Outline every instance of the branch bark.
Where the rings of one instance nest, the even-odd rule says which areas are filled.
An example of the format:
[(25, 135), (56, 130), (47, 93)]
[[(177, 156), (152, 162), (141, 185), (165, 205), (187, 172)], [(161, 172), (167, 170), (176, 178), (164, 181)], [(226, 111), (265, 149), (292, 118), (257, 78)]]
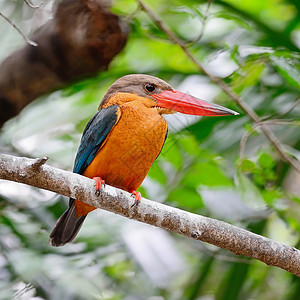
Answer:
[(3, 61), (0, 67), (0, 126), (7, 120), (15, 115), (30, 102), (40, 96), (64, 87), (77, 80), (94, 76), (100, 71), (107, 69), (109, 63), (124, 47), (127, 37), (127, 28), (118, 17), (110, 12), (104, 0), (61, 0), (53, 19), (46, 23), (33, 34), (32, 39), (38, 46), (34, 47), (28, 44), (13, 53)]
[(95, 196), (95, 181), (83, 176), (45, 165), (47, 158), (31, 159), (0, 154), (0, 179), (8, 180), (26, 184), (58, 193), (66, 196), (75, 198), (91, 205), (123, 216), (177, 233), (181, 234), (194, 239), (209, 243), (228, 250), (238, 255), (245, 255), (259, 260), (268, 265), (276, 266), (292, 273), (300, 277), (300, 251), (293, 247), (288, 246), (221, 221), (198, 215), (175, 208), (143, 198), (140, 204), (131, 209), (134, 200), (129, 193), (107, 185), (101, 191), (99, 196)]

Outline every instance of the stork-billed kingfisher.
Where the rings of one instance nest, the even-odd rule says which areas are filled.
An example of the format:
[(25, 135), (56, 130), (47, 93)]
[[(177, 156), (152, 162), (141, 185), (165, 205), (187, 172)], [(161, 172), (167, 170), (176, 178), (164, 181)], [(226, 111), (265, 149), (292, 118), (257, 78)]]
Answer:
[[(132, 193), (135, 197), (135, 204), (141, 200), (141, 194), (136, 191), (142, 183), (155, 159), (158, 157), (166, 139), (168, 129), (163, 114), (172, 114), (178, 112), (191, 115), (208, 116), (214, 116), (237, 115), (237, 112), (215, 104), (209, 103), (184, 93), (175, 90), (166, 82), (153, 76), (138, 74), (123, 76), (113, 83), (106, 93), (100, 104), (98, 112), (93, 116), (85, 127), (76, 158), (73, 172), (96, 180), (96, 192), (100, 190), (104, 182), (108, 184)], [(69, 207), (58, 220), (50, 236), (50, 243), (54, 246), (62, 246), (69, 242), (73, 241), (88, 213), (96, 208), (75, 199), (70, 198)]]

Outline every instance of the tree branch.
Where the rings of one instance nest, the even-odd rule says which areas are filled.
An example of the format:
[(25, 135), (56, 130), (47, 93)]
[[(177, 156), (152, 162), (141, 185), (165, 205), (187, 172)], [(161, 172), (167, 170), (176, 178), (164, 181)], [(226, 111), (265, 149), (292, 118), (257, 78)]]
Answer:
[(28, 7), (29, 6), (31, 8), (35, 9), (40, 8), (43, 4), (44, 6), (44, 2), (42, 0), (38, 5), (34, 5), (28, 0), (24, 0), (24, 1)]
[(278, 154), (282, 159), (284, 161), (288, 163), (295, 168), (296, 171), (300, 172), (300, 163), (296, 160), (289, 156), (286, 152), (282, 144), (270, 129), (260, 122), (262, 121), (252, 108), (241, 98), (221, 79), (210, 74), (202, 65), (193, 55), (189, 50), (186, 45), (176, 34), (172, 32), (159, 16), (146, 5), (142, 0), (138, 0), (138, 2), (143, 10), (144, 10), (163, 32), (168, 36), (171, 41), (180, 46), (189, 59), (197, 66), (199, 70), (213, 82), (217, 85), (232, 99), (236, 102), (245, 113), (249, 116), (252, 121), (260, 126), (263, 132)]
[(30, 159), (1, 154), (0, 157), (0, 179), (10, 180), (49, 190), (70, 197), (75, 198), (96, 207), (142, 222), (146, 223), (205, 242), (224, 248), (238, 255), (245, 255), (259, 260), (268, 265), (276, 266), (292, 273), (300, 277), (300, 251), (293, 247), (287, 246), (264, 237), (239, 228), (224, 222), (191, 213), (143, 198), (140, 204), (132, 209), (131, 206), (134, 200), (129, 193), (107, 185), (102, 189), (98, 198), (95, 194), (95, 182), (86, 177), (49, 166), (45, 165), (46, 158), (38, 159)]
[(8, 22), (11, 26), (17, 30), (20, 35), (21, 35), (25, 42), (32, 46), (36, 47), (37, 45), (38, 44), (28, 38), (21, 30), (16, 24), (15, 24), (7, 17), (0, 12), (0, 16)]

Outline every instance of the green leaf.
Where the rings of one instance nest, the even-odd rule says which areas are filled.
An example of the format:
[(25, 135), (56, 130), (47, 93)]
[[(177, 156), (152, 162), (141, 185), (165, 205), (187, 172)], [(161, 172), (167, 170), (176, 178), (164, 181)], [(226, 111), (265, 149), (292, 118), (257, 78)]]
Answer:
[(265, 209), (266, 205), (261, 193), (257, 186), (246, 176), (242, 173), (238, 172), (236, 176), (236, 180), (235, 180), (237, 191), (238, 191), (240, 196), (245, 203), (251, 207), (257, 209)]
[(196, 155), (199, 151), (199, 143), (195, 137), (191, 135), (184, 135), (179, 138), (179, 140), (178, 140), (183, 150), (192, 155)]
[(143, 186), (140, 186), (138, 189), (139, 192), (141, 193), (142, 197), (147, 198), (149, 198), (147, 191)]
[(221, 122), (224, 121), (226, 121), (226, 117), (220, 117), (216, 118), (204, 118), (200, 120), (200, 121), (196, 123), (191, 125), (187, 128), (199, 141), (203, 141), (210, 136), (213, 131), (215, 126)]
[(158, 161), (155, 161), (151, 167), (149, 173), (148, 171), (148, 176), (153, 179), (162, 184), (165, 184), (167, 181), (166, 176), (164, 172), (160, 166)]
[(247, 173), (247, 172), (249, 173), (253, 173), (257, 168), (256, 164), (252, 161), (248, 159), (242, 159), (239, 163), (240, 172), (241, 171)]
[(243, 90), (253, 86), (257, 84), (261, 78), (263, 72), (265, 68), (265, 63), (262, 61), (259, 60), (255, 61), (250, 61), (245, 64), (242, 69), (240, 69), (236, 72), (233, 75), (232, 87), (236, 93), (241, 93)]
[(282, 196), (282, 192), (281, 192), (277, 190), (263, 190), (262, 193), (262, 195), (265, 201), (270, 207), (274, 206), (274, 205)]
[(289, 195), (289, 198), (293, 201), (300, 205), (300, 196), (294, 195)]
[(297, 62), (294, 60), (290, 58), (285, 58), (281, 56), (277, 55), (270, 55), (270, 59), (274, 64), (279, 73), (281, 74), (288, 84), (289, 84), (293, 87), (300, 89), (300, 66), (299, 61)]
[(131, 266), (130, 261), (126, 260), (121, 260), (123, 261), (116, 262), (115, 264), (104, 267), (104, 271), (110, 276), (114, 278), (117, 282), (119, 282), (127, 278), (129, 273), (131, 269)]
[(197, 187), (201, 185), (212, 187), (217, 186), (230, 186), (232, 185), (232, 181), (224, 174), (218, 166), (217, 164), (213, 163), (201, 163), (199, 162), (193, 166), (190, 172), (186, 174), (186, 175), (182, 181), (184, 184), (190, 187)]
[(267, 169), (273, 168), (276, 164), (276, 163), (273, 157), (269, 154), (264, 152), (265, 153), (261, 153), (258, 160), (259, 165), (263, 168), (269, 168)]
[(170, 192), (168, 196), (167, 201), (176, 203), (180, 206), (184, 208), (194, 209), (198, 209), (204, 207), (204, 205), (201, 197), (199, 194), (196, 189), (190, 188), (181, 187), (175, 189)]
[(179, 145), (178, 138), (177, 138), (172, 135), (169, 137), (168, 137), (166, 141), (161, 155), (165, 157), (165, 159), (171, 163), (177, 170), (181, 168), (183, 163), (183, 159), (182, 154), (179, 148)]
[(224, 20), (229, 20), (234, 22), (241, 27), (243, 27), (250, 31), (254, 30), (253, 29), (249, 22), (246, 21), (246, 19), (244, 19), (239, 16), (233, 14), (229, 12), (223, 11), (221, 11), (214, 14), (216, 17), (226, 19)]

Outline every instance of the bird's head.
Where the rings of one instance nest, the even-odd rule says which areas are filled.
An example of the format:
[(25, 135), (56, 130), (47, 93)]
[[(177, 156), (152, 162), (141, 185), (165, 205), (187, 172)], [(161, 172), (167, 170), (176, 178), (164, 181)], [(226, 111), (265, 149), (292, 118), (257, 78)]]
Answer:
[[(156, 77), (142, 74), (130, 74), (132, 75), (127, 75), (120, 78), (111, 85), (100, 104), (99, 108), (103, 108), (115, 104), (121, 105), (122, 103), (134, 101), (142, 101), (144, 105), (148, 106), (150, 108), (155, 108), (159, 114), (169, 114), (178, 112), (191, 115), (208, 116), (238, 115), (238, 113), (229, 109), (197, 98), (179, 91), (175, 90), (166, 82)], [(119, 98), (115, 96), (120, 95)], [(126, 95), (131, 94), (132, 96)]]

